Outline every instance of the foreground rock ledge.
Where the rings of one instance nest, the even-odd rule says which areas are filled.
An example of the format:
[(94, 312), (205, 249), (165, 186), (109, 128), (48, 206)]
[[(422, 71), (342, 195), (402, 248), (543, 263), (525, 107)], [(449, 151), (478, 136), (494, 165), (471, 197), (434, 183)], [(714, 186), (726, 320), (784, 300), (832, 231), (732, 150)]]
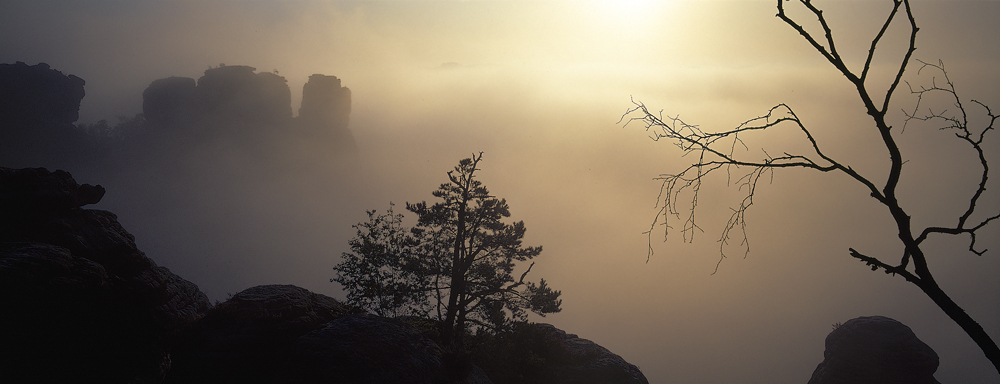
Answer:
[[(14, 169), (0, 167), (0, 382), (8, 383), (423, 383), (492, 384), (483, 369), (444, 353), (424, 330), (403, 319), (395, 320), (364, 314), (332, 298), (290, 285), (269, 285), (250, 288), (213, 307), (196, 285), (153, 263), (135, 244), (134, 237), (123, 228), (113, 213), (81, 208), (102, 200), (104, 187), (78, 184), (69, 173), (38, 168)], [(551, 360), (544, 377), (525, 378), (522, 382), (544, 382), (548, 384), (647, 384), (639, 369), (599, 345), (544, 324), (531, 324), (539, 343), (560, 358)]]

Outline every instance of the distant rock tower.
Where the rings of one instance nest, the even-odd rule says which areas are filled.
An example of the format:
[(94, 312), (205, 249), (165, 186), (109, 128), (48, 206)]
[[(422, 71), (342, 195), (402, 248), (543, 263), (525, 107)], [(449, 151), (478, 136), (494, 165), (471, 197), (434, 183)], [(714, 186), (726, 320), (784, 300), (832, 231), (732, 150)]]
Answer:
[(351, 90), (341, 85), (341, 80), (336, 77), (319, 74), (312, 74), (303, 88), (303, 96), (298, 118), (300, 127), (308, 133), (314, 135), (327, 138), (338, 143), (342, 143), (347, 147), (354, 148), (354, 139), (348, 127), (351, 110)]
[(272, 73), (255, 73), (255, 68), (247, 66), (223, 66), (209, 69), (196, 83), (194, 79), (183, 77), (172, 77), (156, 80), (149, 85), (143, 94), (143, 111), (146, 119), (151, 122), (168, 125), (185, 124), (193, 122), (207, 123), (214, 126), (245, 128), (249, 126), (282, 126), (291, 121), (291, 95), (285, 78)]
[(152, 134), (183, 137), (192, 136), (196, 141), (211, 138), (237, 138), (245, 145), (261, 148), (276, 148), (276, 140), (299, 140), (318, 146), (321, 151), (350, 154), (356, 152), (356, 144), (348, 126), (351, 109), (351, 91), (342, 85), (338, 77), (319, 74), (311, 75), (303, 88), (302, 104), (297, 118), (292, 118), (291, 93), (284, 77), (268, 72), (256, 73), (254, 67), (237, 65), (209, 68), (199, 80), (183, 77), (171, 77), (153, 81), (143, 93), (143, 110), (146, 121), (153, 125)]
[(197, 82), (199, 102), (205, 110), (207, 118), (217, 118), (227, 122), (269, 125), (281, 125), (291, 119), (291, 94), (284, 77), (268, 72), (254, 73), (255, 68), (247, 66), (222, 66), (204, 71), (206, 72)]
[(169, 77), (153, 81), (143, 92), (143, 113), (146, 120), (152, 122), (163, 124), (169, 124), (189, 123), (196, 118), (197, 108), (196, 83), (194, 79), (185, 77)]

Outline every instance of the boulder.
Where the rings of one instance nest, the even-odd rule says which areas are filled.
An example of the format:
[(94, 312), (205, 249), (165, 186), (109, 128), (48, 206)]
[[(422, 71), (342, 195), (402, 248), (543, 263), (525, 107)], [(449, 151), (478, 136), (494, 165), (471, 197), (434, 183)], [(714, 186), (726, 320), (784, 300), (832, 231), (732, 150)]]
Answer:
[(825, 342), (824, 361), (818, 365), (808, 383), (815, 384), (940, 384), (933, 376), (939, 364), (938, 356), (929, 346), (917, 338), (909, 327), (893, 319), (881, 316), (871, 316), (852, 319), (834, 329), (827, 337)]
[(275, 383), (302, 383), (389, 384), (399, 383), (430, 384), (444, 383), (448, 377), (441, 350), (438, 345), (408, 324), (366, 314), (356, 314), (327, 323), (324, 327), (298, 338), (291, 349), (283, 367), (276, 377)]
[(100, 186), (78, 185), (67, 172), (50, 172), (44, 169), (0, 169), (0, 313), (0, 372), (12, 382), (47, 382), (158, 383), (170, 368), (170, 345), (172, 337), (204, 315), (210, 307), (207, 297), (193, 284), (158, 266), (136, 248), (133, 237), (118, 222), (113, 213), (96, 210), (84, 210), (81, 206), (99, 201), (104, 192)]
[(229, 382), (252, 383), (425, 383), (492, 384), (482, 370), (472, 365), (458, 372), (450, 367), (439, 346), (415, 327), (403, 321), (383, 318), (363, 313), (332, 298), (290, 285), (264, 285), (244, 290), (214, 308), (182, 337), (173, 354), (173, 366), (165, 381), (172, 383), (208, 383)]
[(549, 324), (534, 324), (535, 328), (541, 331), (543, 339), (549, 350), (556, 358), (551, 364), (554, 378), (553, 384), (648, 384), (647, 379), (635, 365), (629, 363), (619, 356), (592, 341), (580, 338), (576, 335), (567, 333)]
[(168, 382), (183, 383), (212, 383), (220, 381), (250, 383), (269, 383), (289, 352), (289, 348), (299, 337), (322, 327), (328, 322), (354, 312), (351, 308), (327, 296), (311, 292), (305, 289), (290, 285), (265, 285), (247, 289), (233, 296), (225, 302), (219, 304), (181, 338), (174, 355), (174, 369), (168, 377)]

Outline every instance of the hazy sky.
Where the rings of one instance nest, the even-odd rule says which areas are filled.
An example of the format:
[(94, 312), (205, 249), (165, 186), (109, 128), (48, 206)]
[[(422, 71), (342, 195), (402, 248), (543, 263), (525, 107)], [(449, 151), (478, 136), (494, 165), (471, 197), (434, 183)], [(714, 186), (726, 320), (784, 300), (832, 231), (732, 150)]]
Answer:
[[(563, 311), (541, 320), (601, 344), (640, 367), (651, 383), (805, 383), (823, 356), (823, 342), (832, 325), (858, 316), (885, 315), (904, 322), (940, 355), (939, 382), (1000, 383), (1000, 377), (975, 344), (922, 293), (901, 278), (872, 271), (848, 255), (848, 247), (894, 259), (901, 251), (888, 214), (858, 186), (843, 176), (797, 171), (776, 172), (771, 182), (761, 185), (748, 219), (749, 256), (735, 243), (715, 275), (719, 252), (718, 235), (739, 195), (720, 178), (704, 186), (698, 218), (703, 229), (690, 244), (677, 237), (654, 241), (655, 254), (647, 261), (647, 230), (656, 213), (657, 175), (682, 169), (686, 161), (671, 144), (652, 142), (641, 126), (616, 124), (633, 99), (711, 130), (730, 128), (782, 101), (791, 105), (833, 156), (876, 179), (884, 176), (886, 155), (849, 83), (777, 17), (773, 1), (169, 1), (11, 1), (0, 3), (0, 62), (44, 63), (87, 80), (80, 123), (141, 113), (141, 91), (153, 80), (169, 76), (200, 77), (204, 70), (222, 63), (248, 65), (287, 77), (297, 111), (302, 85), (313, 72), (337, 76), (354, 92), (351, 125), (362, 155), (362, 177), (342, 183), (311, 183), (307, 170), (290, 170), (289, 185), (265, 193), (233, 197), (230, 205), (200, 215), (152, 217), (139, 214), (128, 191), (110, 190), (99, 208), (113, 210), (150, 258), (197, 284), (215, 301), (257, 284), (290, 283), (336, 297), (344, 296), (328, 278), (365, 210), (425, 200), (460, 159), (484, 150), (481, 179), (493, 193), (508, 200), (514, 219), (526, 221), (528, 244), (545, 246), (532, 273), (563, 292)], [(961, 95), (1000, 108), (1000, 1), (914, 1), (915, 16), (921, 28), (914, 58), (944, 62)], [(974, 185), (974, 159), (933, 127), (914, 125), (900, 139), (907, 162), (902, 199), (917, 225), (953, 225)], [(996, 224), (980, 233), (980, 246), (992, 250), (981, 258), (966, 252), (966, 238), (934, 238), (928, 246), (931, 267), (943, 288), (1000, 341), (1000, 241)], [(817, 1), (830, 20), (843, 54), (859, 65), (891, 1)], [(798, 137), (780, 134), (752, 143), (752, 153), (798, 148)], [(890, 45), (876, 61), (873, 82), (884, 81), (901, 50)], [(1000, 205), (993, 181), (983, 205), (996, 211)], [(899, 91), (893, 110), (912, 107), (914, 98)], [(928, 84), (914, 69), (904, 78), (915, 84)], [(991, 138), (992, 162), (1000, 164), (996, 137)], [(891, 29), (886, 43), (901, 41), (901, 30)], [(80, 183), (103, 183), (77, 176)], [(288, 190), (304, 198), (287, 199)]]

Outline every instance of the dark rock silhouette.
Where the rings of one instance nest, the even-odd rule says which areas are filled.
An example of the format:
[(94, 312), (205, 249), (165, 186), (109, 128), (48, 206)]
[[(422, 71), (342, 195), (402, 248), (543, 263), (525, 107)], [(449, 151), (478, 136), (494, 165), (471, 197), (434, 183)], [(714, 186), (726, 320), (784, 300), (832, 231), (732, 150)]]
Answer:
[(0, 64), (0, 165), (20, 167), (27, 166), (66, 166), (93, 149), (93, 144), (84, 133), (72, 124), (78, 119), (80, 103), (85, 94), (83, 79), (52, 69), (45, 62), (30, 66), (22, 62), (11, 64)]
[(222, 66), (206, 70), (204, 74), (198, 81), (197, 90), (198, 104), (201, 108), (205, 118), (214, 123), (228, 124), (275, 125), (285, 124), (292, 117), (290, 92), (284, 77), (271, 73), (254, 73), (255, 67), (236, 65), (238, 66)]
[(446, 382), (448, 374), (439, 346), (411, 325), (366, 314), (357, 314), (329, 322), (322, 328), (304, 335), (297, 339), (282, 369), (276, 376), (275, 383), (369, 383), (373, 384), (414, 383), (436, 384)]
[(308, 135), (323, 138), (336, 143), (342, 143), (343, 149), (352, 148), (354, 144), (353, 136), (348, 128), (351, 109), (351, 92), (348, 88), (341, 86), (341, 80), (336, 77), (319, 74), (310, 75), (308, 82), (303, 87), (302, 102), (297, 119), (298, 123), (298, 128)]
[(7, 122), (14, 121), (28, 124), (59, 125), (73, 124), (78, 118), (80, 102), (85, 95), (84, 87), (85, 81), (77, 76), (64, 74), (57, 70), (51, 69), (47, 63), (41, 63), (31, 66), (21, 62), (13, 64), (0, 64), (0, 120)]
[[(459, 353), (443, 353), (431, 337), (409, 322), (363, 315), (329, 297), (292, 286), (261, 286), (248, 289), (213, 307), (197, 286), (149, 260), (111, 212), (81, 208), (101, 201), (106, 191), (101, 185), (78, 184), (68, 172), (34, 168), (14, 169), (0, 167), (0, 381), (22, 383), (83, 382), (117, 383), (282, 382), (440, 382), (472, 384), (492, 383), (485, 372)], [(335, 76), (313, 75), (303, 90), (303, 105), (298, 118), (291, 118), (290, 95), (284, 78), (243, 66), (212, 68), (200, 80), (176, 77), (154, 81), (144, 93), (144, 113), (112, 127), (105, 122), (81, 128), (74, 126), (83, 94), (83, 80), (40, 65), (0, 65), (0, 166), (23, 164), (76, 167), (83, 163), (114, 191), (131, 191), (128, 207), (134, 216), (155, 216), (158, 222), (188, 225), (208, 207), (239, 207), (272, 199), (323, 202), (299, 207), (314, 214), (317, 206), (329, 203), (327, 192), (350, 186), (351, 158), (330, 156), (329, 152), (350, 154), (357, 150), (348, 128), (351, 92)], [(592, 343), (565, 343), (565, 332), (550, 343), (571, 358), (554, 367), (569, 378), (618, 378), (635, 376), (627, 362)], [(220, 244), (249, 243), (248, 236), (203, 232), (206, 239)], [(165, 224), (153, 233), (171, 240), (171, 224)], [(265, 234), (275, 224), (271, 214), (260, 223)], [(234, 218), (218, 214), (219, 227), (229, 227)], [(290, 218), (304, 215), (293, 207), (284, 211)], [(308, 196), (302, 186), (310, 186), (321, 193)], [(192, 247), (191, 253), (203, 257), (202, 248)], [(606, 361), (625, 371), (615, 374)]]
[(0, 301), (0, 369), (6, 381), (22, 383), (81, 382), (159, 382), (170, 368), (169, 341), (172, 336), (202, 316), (211, 307), (207, 297), (193, 284), (158, 266), (135, 247), (133, 237), (121, 227), (114, 214), (104, 211), (81, 209), (83, 205), (97, 202), (104, 193), (100, 186), (78, 185), (67, 172), (49, 172), (43, 169), (0, 169)]
[[(327, 296), (289, 285), (254, 286), (213, 307), (197, 286), (158, 266), (135, 247), (134, 239), (110, 212), (80, 208), (99, 201), (105, 195), (102, 186), (80, 185), (66, 171), (0, 168), (0, 346), (0, 373), (5, 381), (24, 383), (81, 382), (122, 383), (208, 383), (227, 382), (258, 383), (428, 383), (491, 384), (486, 373), (460, 354), (446, 353), (415, 323), (434, 323), (429, 320), (392, 320), (364, 314)], [(646, 383), (637, 368), (600, 346), (545, 324), (529, 325), (552, 359), (545, 378), (556, 377), (550, 383)]]
[(893, 319), (879, 316), (853, 318), (835, 329), (827, 336), (825, 343), (824, 361), (819, 364), (808, 383), (815, 384), (940, 384), (933, 376), (939, 364), (938, 356), (928, 345), (919, 340), (909, 327)]
[(549, 324), (532, 324), (535, 328), (541, 331), (545, 343), (553, 355), (560, 357), (551, 366), (554, 379), (551, 384), (642, 384), (649, 383), (639, 369), (605, 348), (589, 340), (580, 338), (576, 335), (567, 333)]
[(235, 295), (225, 302), (219, 304), (201, 321), (182, 337), (174, 356), (174, 369), (168, 377), (168, 382), (187, 383), (213, 383), (218, 382), (267, 383), (272, 382), (274, 374), (297, 338), (322, 327), (328, 322), (342, 317), (352, 312), (350, 308), (327, 296), (316, 294), (302, 288), (289, 285), (269, 285), (250, 288)]
[[(437, 344), (411, 325), (403, 322), (360, 313), (332, 298), (290, 285), (267, 285), (246, 289), (220, 304), (180, 338), (173, 355), (173, 369), (167, 376), (166, 383), (205, 383), (228, 382), (257, 383), (447, 383), (450, 371)], [(473, 369), (454, 383), (490, 383), (481, 370)]]
[(146, 119), (158, 129), (174, 133), (207, 132), (212, 136), (250, 136), (255, 139), (273, 140), (301, 134), (307, 140), (320, 139), (327, 143), (335, 143), (335, 150), (354, 150), (354, 140), (348, 126), (351, 109), (351, 91), (341, 85), (341, 80), (334, 76), (314, 74), (303, 87), (303, 96), (298, 118), (292, 119), (290, 90), (284, 77), (269, 72), (255, 73), (255, 67), (236, 65), (208, 69), (199, 80), (182, 77), (170, 77), (153, 81), (143, 93), (143, 113)]
[(191, 123), (197, 116), (198, 103), (197, 102), (196, 83), (194, 79), (183, 77), (169, 77), (153, 81), (143, 92), (143, 115), (146, 120), (159, 125), (174, 126)]
[(336, 162), (353, 166), (358, 151), (348, 124), (351, 107), (351, 92), (334, 76), (314, 74), (303, 88), (302, 118), (292, 118), (291, 93), (285, 77), (269, 72), (256, 73), (254, 67), (238, 65), (209, 68), (197, 81), (184, 77), (170, 77), (153, 81), (143, 93), (143, 113), (134, 117), (118, 116), (120, 124), (110, 124), (105, 120), (96, 123), (75, 125), (84, 93), (85, 81), (77, 76), (64, 74), (42, 63), (33, 66), (18, 62), (14, 64), (0, 64), (0, 165), (11, 167), (41, 167), (70, 170), (77, 173), (114, 175), (134, 166), (156, 164), (173, 159), (180, 161), (190, 154), (214, 153), (221, 158), (233, 153), (217, 150), (223, 148), (240, 151), (238, 162), (253, 161), (282, 164), (276, 168), (303, 168), (318, 163)]

